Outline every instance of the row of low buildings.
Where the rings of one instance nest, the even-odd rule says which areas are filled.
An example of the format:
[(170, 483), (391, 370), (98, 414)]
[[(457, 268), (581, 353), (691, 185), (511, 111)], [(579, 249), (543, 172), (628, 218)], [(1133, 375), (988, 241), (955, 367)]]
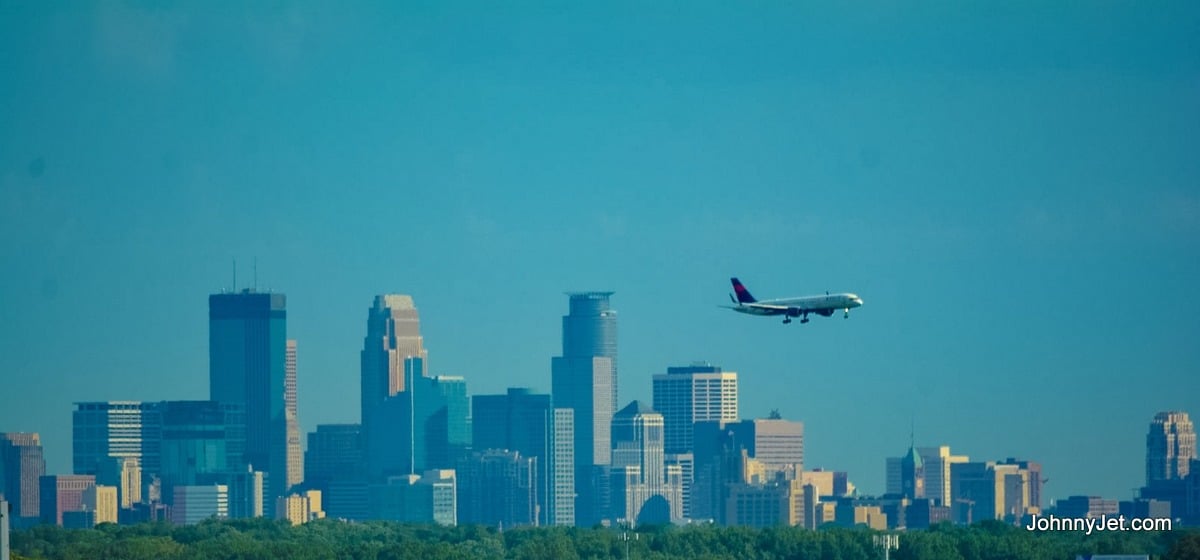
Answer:
[[(859, 496), (843, 472), (804, 470), (804, 424), (777, 416), (748, 420), (739, 418), (737, 373), (701, 362), (653, 375), (653, 403), (634, 401), (618, 408), (616, 313), (609, 305), (610, 292), (572, 293), (562, 324), (562, 353), (551, 359), (551, 392), (547, 395), (516, 387), (503, 394), (469, 396), (463, 377), (431, 375), (416, 307), (408, 295), (377, 295), (367, 313), (367, 326), (360, 357), (361, 417), (359, 423), (320, 425), (309, 436), (302, 455), (298, 428), (296, 342), (287, 338), (284, 296), (246, 291), (210, 296), (210, 401), (120, 401), (75, 403), (72, 475), (46, 475), (37, 434), (4, 434), (0, 442), (3, 495), (15, 503), (20, 524), (42, 522), (75, 525), (167, 518), (186, 523), (200, 518), (274, 516), (300, 522), (325, 516), (354, 520), (378, 519), (495, 525), (571, 525), (706, 522), (733, 525), (867, 525), (881, 527), (921, 527), (940, 521), (1017, 520), (1041, 510), (1041, 467), (1033, 461), (973, 462), (946, 447), (917, 448), (887, 462), (887, 493), (877, 497)], [(1171, 502), (1176, 512), (1189, 512), (1187, 457), (1196, 457), (1190, 423), (1173, 416), (1156, 424), (1171, 442), (1150, 433), (1147, 468), (1170, 476), (1149, 481), (1145, 498)]]

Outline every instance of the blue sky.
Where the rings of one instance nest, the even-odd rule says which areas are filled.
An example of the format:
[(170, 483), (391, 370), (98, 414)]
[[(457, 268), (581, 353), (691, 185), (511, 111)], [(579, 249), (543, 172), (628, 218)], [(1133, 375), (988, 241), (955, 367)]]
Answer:
[[(919, 445), (947, 444), (977, 460), (1023, 458), (1043, 462), (1051, 498), (1083, 493), (1122, 499), (1143, 482), (1145, 429), (1156, 411), (1178, 408), (1200, 416), (1200, 67), (1200, 7), (1187, 1), (1147, 7), (1131, 2), (872, 5), (687, 3), (499, 6), (485, 3), (339, 6), (331, 3), (52, 3), (0, 2), (0, 431), (40, 431), (52, 473), (69, 470), (72, 401), (207, 398), (207, 294), (229, 287), (236, 258), (239, 287), (249, 285), (255, 260), (258, 286), (288, 294), (289, 335), (299, 340), (300, 411), (304, 427), (358, 419), (358, 357), (371, 298), (385, 291), (415, 296), (433, 372), (465, 376), (472, 394), (525, 385), (548, 392), (550, 358), (557, 354), (566, 290), (612, 290), (619, 314), (621, 400), (650, 399), (650, 375), (702, 359), (741, 373), (742, 416), (760, 417), (775, 409), (806, 424), (806, 466), (845, 470), (866, 492), (883, 492), (884, 458), (904, 453), (912, 421)], [(854, 290), (867, 304), (852, 315), (787, 326), (722, 310), (734, 274), (759, 297)]]

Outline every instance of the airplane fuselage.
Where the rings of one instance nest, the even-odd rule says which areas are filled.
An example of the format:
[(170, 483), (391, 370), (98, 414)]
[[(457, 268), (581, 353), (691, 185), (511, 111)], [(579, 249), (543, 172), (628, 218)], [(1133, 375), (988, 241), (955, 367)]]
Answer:
[(731, 307), (736, 311), (752, 315), (769, 316), (786, 315), (794, 317), (810, 313), (826, 316), (830, 316), (837, 311), (844, 311), (862, 306), (862, 300), (857, 295), (850, 293), (840, 293), (824, 295), (762, 300), (747, 304), (741, 304)]

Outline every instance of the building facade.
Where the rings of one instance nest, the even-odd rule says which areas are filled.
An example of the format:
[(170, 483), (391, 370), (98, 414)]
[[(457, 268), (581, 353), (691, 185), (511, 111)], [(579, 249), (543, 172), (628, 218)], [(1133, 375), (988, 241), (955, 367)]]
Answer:
[(287, 362), (286, 295), (276, 293), (260, 293), (247, 289), (237, 293), (212, 294), (209, 298), (210, 399), (224, 404), (243, 406), (246, 420), (245, 461), (267, 474), (268, 507), (273, 507), (275, 498), (285, 494), (288, 481), (288, 431), (286, 395)]
[(494, 449), (516, 451), (527, 457), (536, 458), (537, 497), (539, 506), (539, 525), (575, 525), (574, 498), (575, 492), (573, 460), (574, 438), (573, 409), (553, 408), (550, 395), (532, 393), (528, 388), (510, 388), (504, 395), (477, 395), (472, 397), (472, 448), (478, 452)]
[(555, 407), (573, 409), (574, 462), (575, 472), (574, 483), (576, 491), (575, 514), (577, 525), (590, 526), (606, 514), (601, 498), (608, 474), (606, 468), (610, 464), (611, 442), (611, 421), (617, 405), (617, 314), (610, 306), (611, 292), (582, 292), (569, 294), (569, 313), (562, 318), (562, 355), (552, 358), (552, 398)]
[(0, 434), (0, 489), (6, 501), (11, 504), (14, 517), (21, 519), (20, 525), (36, 522), (40, 517), (40, 479), (45, 473), (45, 463), (43, 450), (38, 433), (9, 432)]
[(738, 394), (737, 373), (724, 371), (720, 367), (707, 364), (695, 364), (681, 367), (669, 367), (666, 374), (653, 375), (653, 408), (664, 416), (665, 428), (665, 448), (667, 454), (681, 454), (694, 452), (693, 440), (694, 424), (700, 421), (736, 421), (738, 417)]
[(1191, 461), (1197, 458), (1196, 437), (1193, 424), (1186, 412), (1176, 411), (1158, 412), (1150, 424), (1146, 439), (1146, 474), (1147, 486), (1157, 481), (1183, 479), (1189, 474)]

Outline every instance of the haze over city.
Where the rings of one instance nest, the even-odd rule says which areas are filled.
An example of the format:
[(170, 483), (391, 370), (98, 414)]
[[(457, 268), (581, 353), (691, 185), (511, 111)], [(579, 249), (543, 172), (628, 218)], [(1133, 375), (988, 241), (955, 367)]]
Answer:
[[(313, 4), (212, 8), (115, 5), (75, 10), (5, 3), (0, 12), (0, 337), (0, 431), (37, 431), (43, 436), (49, 472), (69, 472), (73, 401), (203, 399), (208, 395), (208, 294), (254, 286), (287, 294), (288, 337), (298, 340), (299, 415), (304, 429), (359, 418), (359, 360), (368, 309), (377, 293), (412, 294), (433, 373), (463, 376), (472, 395), (525, 386), (547, 394), (570, 291), (610, 290), (618, 318), (621, 404), (650, 398), (650, 376), (700, 359), (739, 373), (741, 417), (764, 417), (772, 410), (805, 423), (805, 466), (842, 470), (865, 492), (883, 493), (885, 458), (904, 454), (912, 426), (918, 446), (946, 444), (978, 461), (1016, 457), (1041, 462), (1049, 499), (1079, 494), (1125, 499), (1144, 481), (1146, 425), (1158, 410), (1200, 411), (1200, 297), (1200, 55), (1200, 6), (1174, 5), (879, 7), (868, 14), (841, 7), (595, 6), (532, 9), (472, 6), (382, 7), (368, 15)], [(730, 276), (739, 276), (759, 298), (851, 291), (867, 302), (850, 315), (787, 325), (725, 311)]]

